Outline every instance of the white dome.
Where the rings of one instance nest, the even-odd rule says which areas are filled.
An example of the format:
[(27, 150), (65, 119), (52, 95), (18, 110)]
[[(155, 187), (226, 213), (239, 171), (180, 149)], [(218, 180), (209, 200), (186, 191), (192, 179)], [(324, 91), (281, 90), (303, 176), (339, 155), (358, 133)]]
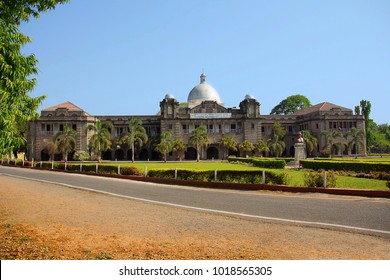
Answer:
[(204, 101), (215, 101), (220, 104), (221, 102), (218, 92), (210, 85), (206, 82), (206, 77), (203, 73), (200, 77), (201, 78), (200, 83), (191, 90), (188, 96), (188, 100), (187, 100), (189, 109), (190, 108), (192, 108), (200, 104)]
[(252, 95), (250, 94), (246, 94), (248, 95), (245, 95), (245, 99), (254, 99), (256, 98)]
[(171, 94), (169, 93), (165, 95), (165, 99), (174, 99), (174, 96)]

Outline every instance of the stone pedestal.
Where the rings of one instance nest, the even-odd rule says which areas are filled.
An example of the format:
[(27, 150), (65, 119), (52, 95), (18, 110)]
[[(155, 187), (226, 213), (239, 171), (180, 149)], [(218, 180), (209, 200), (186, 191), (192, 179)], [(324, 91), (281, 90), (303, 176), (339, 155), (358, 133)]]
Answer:
[(300, 166), (299, 161), (300, 163), (300, 160), (306, 159), (306, 145), (303, 143), (295, 143), (294, 147), (295, 149), (295, 157), (294, 161), (290, 162), (288, 165), (288, 166), (293, 167), (298, 167)]

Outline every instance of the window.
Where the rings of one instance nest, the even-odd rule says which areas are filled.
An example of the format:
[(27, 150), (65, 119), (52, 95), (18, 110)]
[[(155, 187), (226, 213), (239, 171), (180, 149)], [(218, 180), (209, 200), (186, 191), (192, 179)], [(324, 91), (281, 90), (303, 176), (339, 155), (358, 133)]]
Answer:
[(253, 123), (252, 122), (251, 127), (252, 130), (255, 129), (255, 124)]
[(65, 125), (61, 124), (59, 126), (59, 131), (63, 132), (62, 131), (64, 130), (64, 126)]
[(172, 124), (169, 124), (168, 126), (170, 131), (171, 130), (172, 130), (173, 127)]
[(76, 131), (77, 131), (77, 124), (72, 124), (72, 129)]
[(233, 123), (231, 125), (231, 131), (234, 132), (236, 131), (236, 125), (237, 124)]

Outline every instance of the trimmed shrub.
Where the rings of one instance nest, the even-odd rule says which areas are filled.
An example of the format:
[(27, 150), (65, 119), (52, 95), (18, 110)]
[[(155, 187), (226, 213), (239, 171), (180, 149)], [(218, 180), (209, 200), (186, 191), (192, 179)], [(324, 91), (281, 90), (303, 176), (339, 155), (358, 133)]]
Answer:
[(300, 163), (304, 169), (322, 170), (320, 169), (329, 170), (352, 171), (357, 172), (368, 173), (377, 171), (378, 172), (390, 172), (390, 163), (380, 162), (367, 162), (351, 161), (347, 161), (317, 160), (301, 160)]
[(386, 185), (390, 190), (390, 181), (388, 181), (387, 180)]
[[(249, 184), (262, 184), (262, 171), (254, 171), (226, 170), (217, 170), (217, 181), (220, 182), (240, 183)], [(177, 170), (177, 179), (182, 180), (190, 180), (208, 182), (214, 181), (215, 177), (214, 171), (204, 171), (182, 170)], [(265, 179), (266, 184), (274, 184), (287, 185), (290, 179), (287, 173), (280, 174), (266, 170), (265, 175)], [(153, 177), (171, 179), (175, 179), (175, 170), (151, 170), (147, 173), (149, 177)]]
[(124, 166), (126, 167), (121, 167), (121, 170), (120, 171), (122, 175), (129, 175), (142, 176), (143, 174), (139, 169), (133, 166)]
[[(324, 176), (325, 170), (322, 170), (318, 172), (316, 171), (308, 171), (304, 173), (304, 184), (309, 187), (324, 187)], [(335, 188), (337, 179), (335, 172), (331, 171), (328, 171), (326, 175), (326, 187), (329, 188)]]
[(73, 160), (81, 161), (85, 161), (89, 159), (89, 153), (85, 151), (76, 151), (73, 157), (75, 159)]
[(229, 157), (227, 162), (240, 162), (244, 163), (251, 164), (254, 166), (262, 168), (279, 169), (284, 169), (287, 162), (283, 159), (265, 158), (252, 158), (233, 157)]

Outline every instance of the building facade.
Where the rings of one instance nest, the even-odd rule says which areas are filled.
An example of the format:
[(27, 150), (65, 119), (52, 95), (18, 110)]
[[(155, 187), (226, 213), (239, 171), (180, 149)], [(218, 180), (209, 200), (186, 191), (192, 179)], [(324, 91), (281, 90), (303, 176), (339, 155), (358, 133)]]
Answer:
[[(252, 95), (246, 95), (237, 108), (226, 108), (221, 101), (219, 94), (211, 85), (206, 82), (206, 77), (203, 73), (200, 77), (200, 83), (189, 92), (187, 102), (182, 105), (171, 95), (167, 94), (160, 103), (160, 115), (126, 116), (92, 116), (72, 103), (67, 102), (42, 110), (41, 115), (37, 120), (29, 123), (28, 140), (28, 158), (38, 160), (49, 160), (48, 144), (53, 140), (53, 136), (67, 125), (77, 132), (76, 143), (76, 151), (89, 151), (88, 141), (94, 132), (86, 130), (89, 124), (95, 124), (98, 120), (102, 122), (112, 122), (114, 129), (110, 132), (114, 140), (111, 149), (104, 152), (102, 158), (106, 160), (131, 160), (131, 149), (117, 144), (117, 140), (128, 131), (130, 120), (134, 118), (141, 119), (149, 138), (148, 143), (142, 147), (135, 147), (135, 160), (160, 160), (161, 156), (153, 149), (158, 142), (160, 134), (165, 131), (170, 131), (175, 139), (183, 139), (187, 146), (184, 159), (192, 160), (196, 158), (196, 147), (189, 145), (189, 138), (192, 131), (199, 126), (205, 126), (208, 134), (209, 144), (200, 151), (201, 159), (223, 159), (224, 149), (220, 143), (224, 137), (230, 136), (239, 144), (248, 141), (255, 144), (262, 140), (267, 141), (270, 137), (275, 123), (279, 123), (286, 128), (286, 134), (283, 140), (286, 146), (283, 156), (294, 157), (294, 145), (297, 133), (301, 131), (308, 131), (319, 140), (311, 155), (318, 156), (326, 145), (326, 139), (322, 132), (340, 131), (344, 135), (353, 128), (364, 132), (365, 126), (364, 116), (354, 115), (352, 110), (328, 102), (324, 102), (296, 112), (290, 115), (261, 115), (260, 104)], [(366, 154), (366, 146), (348, 148), (347, 144), (351, 141), (351, 137), (339, 137), (338, 142), (339, 147), (337, 155)], [(171, 153), (167, 159), (171, 160), (179, 159), (177, 153)], [(244, 151), (240, 150), (229, 153), (238, 156), (244, 156)], [(56, 153), (55, 160), (62, 160), (62, 154)]]

